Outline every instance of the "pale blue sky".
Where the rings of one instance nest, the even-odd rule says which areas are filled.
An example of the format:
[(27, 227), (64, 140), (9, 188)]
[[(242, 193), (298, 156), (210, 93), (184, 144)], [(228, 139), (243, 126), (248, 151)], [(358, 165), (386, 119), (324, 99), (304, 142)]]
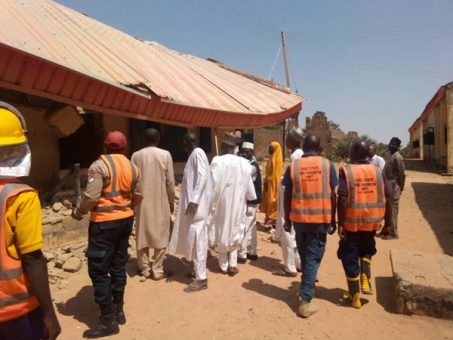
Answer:
[[(301, 114), (301, 122), (318, 110), (323, 111), (345, 131), (355, 130), (386, 143), (391, 136), (398, 136), (406, 143), (408, 139), (407, 129), (423, 110), (426, 104), (441, 85), (453, 80), (453, 0), (349, 0), (339, 1), (273, 0), (152, 0), (148, 1), (98, 0), (58, 0), (63, 4), (134, 36), (158, 42), (170, 48), (197, 56), (213, 58), (240, 69), (265, 78), (271, 73), (279, 46), (280, 31), (286, 32), (292, 88), (306, 97)], [(272, 72), (272, 78), (279, 83), (285, 83), (281, 53)]]

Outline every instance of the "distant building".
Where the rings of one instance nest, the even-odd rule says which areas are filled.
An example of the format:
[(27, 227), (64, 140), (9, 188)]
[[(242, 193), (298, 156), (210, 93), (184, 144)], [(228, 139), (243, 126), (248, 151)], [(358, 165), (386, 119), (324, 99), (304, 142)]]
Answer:
[(453, 173), (453, 81), (440, 87), (426, 106), (424, 110), (421, 114), (414, 122), (409, 129), (410, 139), (410, 143), (413, 149), (417, 152), (419, 157), (428, 162), (440, 165), (449, 173)]
[(326, 116), (325, 112), (320, 111), (316, 111), (312, 117), (306, 117), (306, 126), (304, 130), (305, 135), (311, 134), (319, 137), (321, 141), (321, 145), (325, 153), (329, 153), (332, 148), (332, 132)]

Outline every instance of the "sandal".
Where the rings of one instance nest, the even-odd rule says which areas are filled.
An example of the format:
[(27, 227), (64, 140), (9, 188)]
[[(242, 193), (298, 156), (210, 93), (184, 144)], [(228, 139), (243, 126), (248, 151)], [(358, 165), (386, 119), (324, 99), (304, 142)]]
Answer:
[(194, 292), (206, 289), (208, 288), (208, 283), (207, 279), (203, 280), (193, 280), (184, 290), (184, 292)]
[(295, 277), (297, 276), (297, 272), (295, 273), (289, 272), (284, 269), (274, 269), (272, 272), (272, 274), (278, 276), (291, 277)]
[(152, 278), (154, 281), (158, 281), (164, 279), (165, 279), (172, 276), (173, 274), (172, 272), (168, 271), (164, 271), (163, 274), (159, 275), (160, 276), (155, 276), (153, 273)]
[(228, 275), (232, 277), (238, 274), (239, 273), (239, 269), (235, 267), (229, 267), (228, 270)]

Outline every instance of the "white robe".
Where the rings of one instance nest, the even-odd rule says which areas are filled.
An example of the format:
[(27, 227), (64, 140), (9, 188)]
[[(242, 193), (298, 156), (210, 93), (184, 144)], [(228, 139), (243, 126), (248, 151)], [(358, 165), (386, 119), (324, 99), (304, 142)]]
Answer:
[(256, 195), (251, 175), (252, 171), (252, 167), (247, 159), (230, 154), (214, 157), (210, 167), (213, 186), (213, 195), (210, 212), (207, 221), (208, 226), (214, 231), (210, 233), (211, 242), (218, 246), (218, 251), (223, 253), (232, 250), (239, 245), (244, 234), (244, 218), (247, 204), (246, 200), (256, 200)]
[[(282, 249), (282, 254), (283, 264), (287, 272), (295, 273), (301, 269), (301, 264), (300, 257), (298, 253), (294, 227), (292, 225), (290, 232), (284, 231), (283, 226), (285, 221), (284, 204), (285, 185), (284, 187), (280, 181), (277, 203), (277, 212), (276, 231), (274, 235), (274, 241), (280, 242), (280, 245)], [(302, 149), (297, 149), (290, 155), (291, 161), (302, 157), (303, 153)]]
[[(175, 222), (168, 250), (169, 254), (183, 254), (190, 262), (193, 258), (193, 248), (195, 244), (195, 240), (197, 240), (199, 251), (207, 253), (208, 239), (198, 240), (199, 236), (207, 233), (201, 233), (200, 228), (206, 228), (204, 221), (208, 215), (212, 194), (212, 187), (210, 179), (210, 172), (209, 163), (205, 153), (201, 148), (195, 148), (190, 155), (185, 165), (179, 202), (177, 209)], [(194, 218), (185, 215), (186, 208), (190, 202), (197, 203), (198, 207), (197, 212)], [(200, 246), (206, 242), (205, 248)]]

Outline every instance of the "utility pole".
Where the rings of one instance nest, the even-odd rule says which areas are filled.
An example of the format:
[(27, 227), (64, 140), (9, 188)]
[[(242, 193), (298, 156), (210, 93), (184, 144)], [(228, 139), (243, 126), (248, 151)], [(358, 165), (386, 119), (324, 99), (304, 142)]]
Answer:
[[(285, 70), (286, 86), (290, 89), (291, 89), (291, 85), (290, 81), (287, 54), (285, 39), (284, 33), (282, 30), (281, 35), (281, 41), (283, 54), (284, 66)], [(282, 128), (283, 132), (282, 137), (282, 142), (283, 158), (285, 158), (285, 141), (286, 137), (287, 121), (285, 118), (282, 123)]]
[(290, 80), (289, 75), (289, 70), (287, 56), (286, 44), (285, 41), (284, 32), (281, 32), (281, 39), (282, 47), (284, 62), (285, 72), (286, 82), (286, 86), (289, 88), (291, 88)]

